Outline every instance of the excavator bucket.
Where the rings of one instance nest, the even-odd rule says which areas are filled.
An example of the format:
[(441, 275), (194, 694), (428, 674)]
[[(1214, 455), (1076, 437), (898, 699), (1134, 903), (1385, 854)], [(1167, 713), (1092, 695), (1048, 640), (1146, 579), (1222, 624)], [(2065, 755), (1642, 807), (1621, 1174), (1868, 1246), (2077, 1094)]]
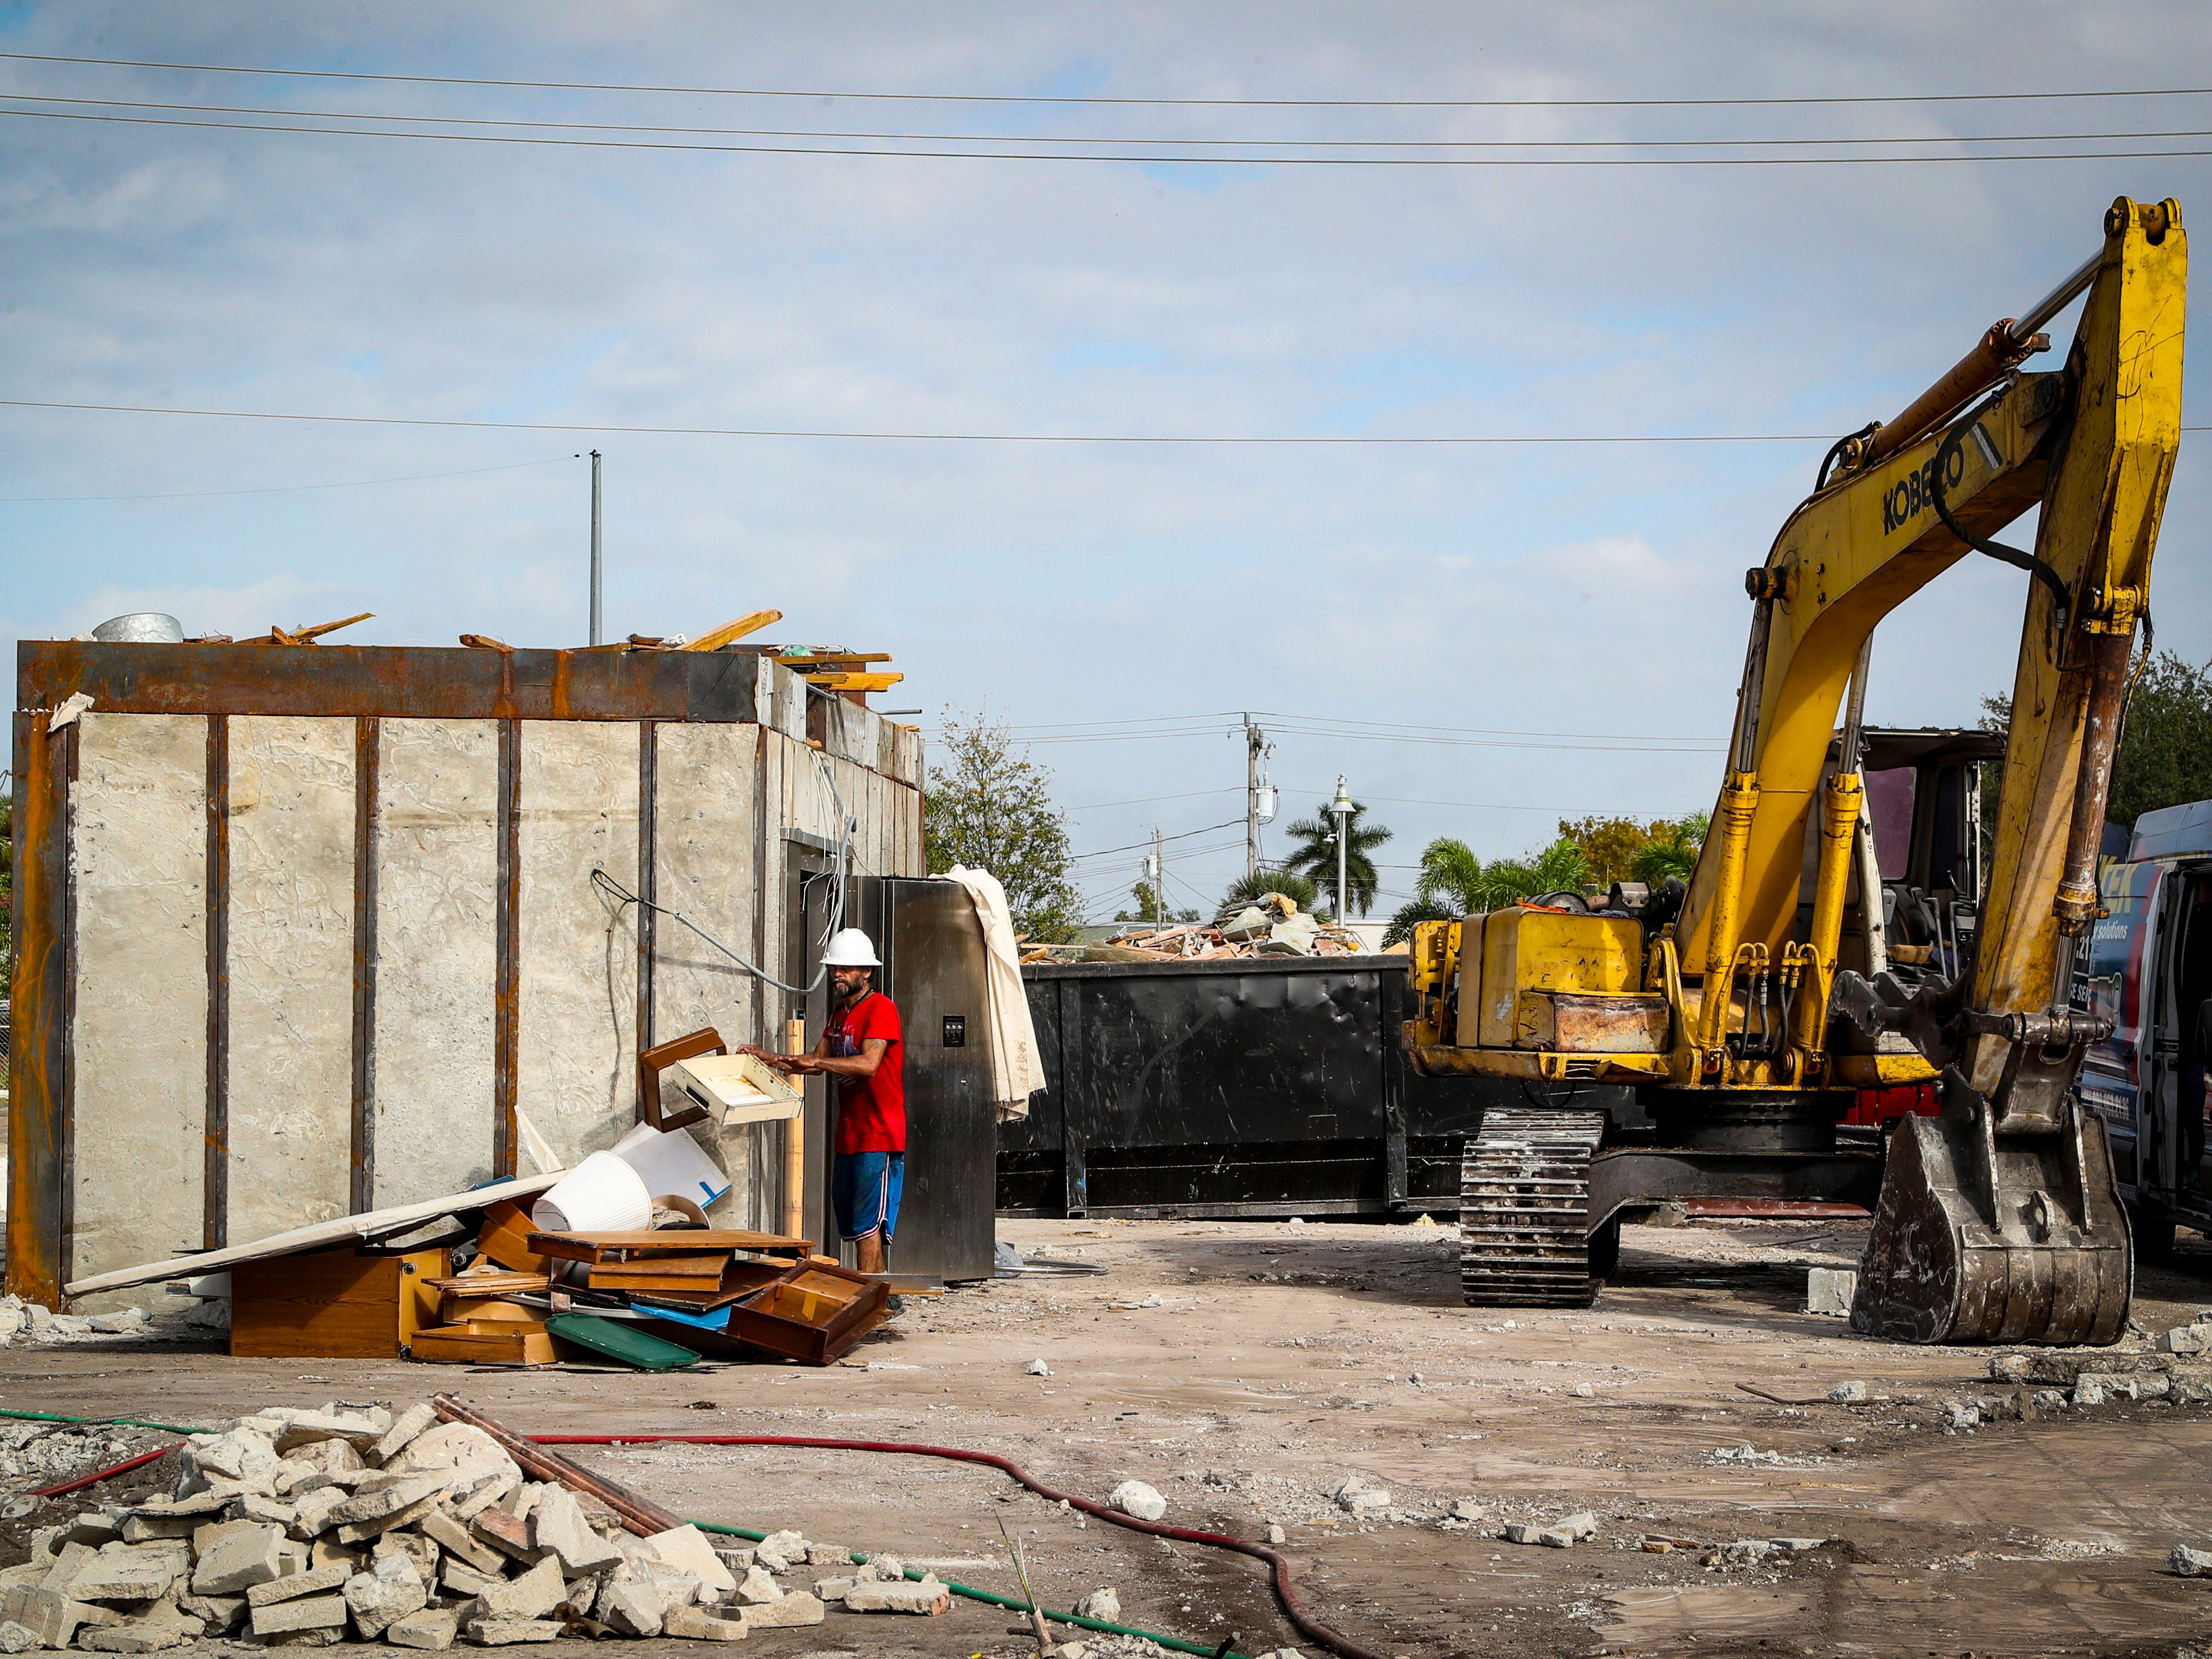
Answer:
[(1944, 1072), (1942, 1115), (1903, 1118), (1891, 1140), (1886, 1173), (1850, 1319), (1855, 1331), (1887, 1339), (1922, 1343), (2111, 1344), (2124, 1330), (2132, 1284), (2132, 1243), (2116, 1189), (2104, 1124), (2069, 1098), (2053, 1127), (2027, 1133), (1996, 1133), (1990, 1108), (1954, 1067)]

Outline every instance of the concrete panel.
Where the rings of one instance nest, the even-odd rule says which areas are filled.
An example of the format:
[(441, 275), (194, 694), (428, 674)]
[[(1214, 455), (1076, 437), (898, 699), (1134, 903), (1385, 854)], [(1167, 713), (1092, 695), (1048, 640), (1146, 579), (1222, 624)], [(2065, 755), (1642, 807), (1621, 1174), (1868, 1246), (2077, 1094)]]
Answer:
[[(654, 807), (656, 897), (750, 959), (754, 955), (759, 863), (755, 800), (759, 781), (758, 731), (750, 726), (667, 723), (658, 728)], [(711, 1025), (733, 1048), (753, 1039), (761, 999), (759, 983), (732, 960), (665, 915), (658, 921), (652, 967), (656, 1040), (664, 1041)], [(762, 1191), (759, 1172), (775, 1173), (763, 1160), (769, 1136), (756, 1126), (726, 1131), (713, 1151), (733, 1184), (726, 1219), (733, 1224), (762, 1225), (763, 1204), (774, 1194)]]
[(228, 1243), (234, 1245), (348, 1213), (352, 1133), (356, 723), (352, 719), (236, 715), (228, 723), (229, 880), (227, 929), (229, 1007)]
[(374, 1200), (379, 1207), (430, 1198), (489, 1179), (494, 1174), (494, 1103), (499, 726), (494, 720), (385, 718), (380, 724), (376, 915), (377, 974), (373, 1050)]
[[(94, 1274), (203, 1248), (207, 1012), (206, 916), (206, 719), (199, 716), (104, 714), (82, 715), (78, 775), (70, 793), (70, 842), (75, 913), (72, 1051), (74, 1082), (72, 1229), (64, 1248), (65, 1279)], [(92, 1299), (100, 1305), (156, 1304), (164, 1298), (154, 1290)]]
[(522, 723), (519, 788), (520, 884), (519, 1107), (568, 1164), (611, 1145), (635, 1121), (635, 1075), (637, 948), (635, 908), (610, 899), (589, 878), (600, 867), (629, 892), (639, 886), (638, 823), (640, 728), (631, 722), (534, 721)]

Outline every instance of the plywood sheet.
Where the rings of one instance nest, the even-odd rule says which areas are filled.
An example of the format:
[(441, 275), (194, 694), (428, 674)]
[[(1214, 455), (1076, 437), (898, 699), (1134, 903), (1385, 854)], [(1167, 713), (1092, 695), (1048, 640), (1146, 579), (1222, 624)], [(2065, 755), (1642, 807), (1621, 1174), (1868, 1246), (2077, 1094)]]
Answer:
[(198, 716), (91, 714), (82, 715), (78, 775), (70, 792), (70, 839), (75, 909), (71, 1229), (62, 1256), (70, 1279), (203, 1246), (207, 1038), (207, 718)]
[(352, 1140), (356, 722), (349, 718), (233, 716), (228, 729), (229, 883), (227, 927), (229, 1000), (228, 1242), (242, 1243), (348, 1212)]
[(518, 1105), (569, 1165), (611, 1144), (635, 1121), (635, 1075), (637, 943), (635, 907), (621, 907), (592, 884), (591, 871), (602, 867), (628, 891), (640, 886), (638, 830), (640, 726), (631, 722), (532, 721), (521, 724), (518, 840), (520, 862)]
[(491, 720), (386, 718), (380, 722), (376, 828), (376, 994), (373, 1023), (374, 1194), (378, 1206), (404, 1204), (493, 1176), (499, 724)]

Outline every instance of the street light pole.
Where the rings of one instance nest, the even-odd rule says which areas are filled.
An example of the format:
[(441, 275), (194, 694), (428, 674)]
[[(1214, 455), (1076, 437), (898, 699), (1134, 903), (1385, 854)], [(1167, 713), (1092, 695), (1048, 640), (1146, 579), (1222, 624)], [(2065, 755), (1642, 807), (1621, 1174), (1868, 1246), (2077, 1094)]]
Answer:
[(1260, 824), (1259, 767), (1265, 738), (1248, 711), (1243, 717), (1248, 751), (1247, 805), (1246, 823), (1248, 850), (1247, 869), (1248, 876), (1256, 875), (1259, 866), (1259, 828)]
[(1356, 808), (1348, 797), (1345, 775), (1340, 775), (1336, 795), (1328, 810), (1336, 821), (1337, 864), (1335, 923), (1340, 927), (1346, 926), (1348, 915), (1346, 885), (1348, 838), (1348, 819)]
[(602, 644), (602, 577), (601, 451), (590, 451), (591, 470), (590, 550), (588, 644), (593, 647)]

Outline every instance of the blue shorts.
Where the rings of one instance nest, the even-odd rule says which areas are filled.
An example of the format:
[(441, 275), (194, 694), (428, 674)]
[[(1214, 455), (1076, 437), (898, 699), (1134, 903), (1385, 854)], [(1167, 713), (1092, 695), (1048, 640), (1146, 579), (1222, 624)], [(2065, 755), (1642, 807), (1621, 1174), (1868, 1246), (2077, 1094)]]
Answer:
[(832, 1176), (832, 1198), (842, 1238), (850, 1242), (879, 1231), (888, 1245), (895, 1232), (902, 1188), (904, 1153), (876, 1152), (837, 1154)]

